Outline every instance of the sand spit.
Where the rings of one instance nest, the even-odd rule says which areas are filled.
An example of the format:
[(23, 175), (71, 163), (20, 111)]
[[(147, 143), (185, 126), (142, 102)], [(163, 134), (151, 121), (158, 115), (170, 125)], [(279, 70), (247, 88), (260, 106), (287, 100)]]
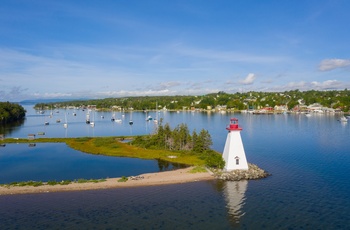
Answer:
[(153, 173), (149, 173), (135, 176), (130, 178), (125, 182), (118, 182), (119, 178), (110, 178), (105, 181), (97, 183), (73, 183), (66, 185), (44, 185), (36, 187), (32, 186), (25, 186), (21, 187), (17, 186), (0, 186), (0, 195), (30, 194), (37, 193), (61, 192), (68, 191), (94, 190), (99, 189), (121, 188), (125, 187), (148, 186), (171, 184), (176, 184), (192, 182), (197, 181), (212, 180), (216, 178), (209, 172), (191, 173), (190, 174), (190, 170), (194, 167), (187, 168), (169, 171)]

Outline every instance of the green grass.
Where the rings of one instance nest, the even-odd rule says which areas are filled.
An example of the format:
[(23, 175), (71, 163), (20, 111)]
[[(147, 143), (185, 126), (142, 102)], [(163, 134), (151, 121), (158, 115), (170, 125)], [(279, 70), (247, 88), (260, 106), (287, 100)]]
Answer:
[(98, 183), (106, 181), (106, 179), (80, 179), (72, 181), (70, 180), (64, 180), (60, 182), (57, 182), (56, 180), (45, 182), (47, 183), (43, 182), (39, 181), (40, 182), (34, 181), (29, 181), (17, 182), (13, 182), (6, 184), (0, 184), (0, 186), (5, 187), (13, 187), (17, 186), (19, 187), (28, 186), (39, 187), (37, 186), (48, 185), (52, 186), (59, 185), (67, 185), (73, 183)]
[(124, 176), (123, 176), (117, 181), (120, 182), (124, 182), (128, 181), (128, 178)]
[(35, 181), (24, 181), (20, 182), (12, 182), (8, 184), (4, 184), (1, 186), (19, 186), (17, 187), (31, 186), (36, 187), (44, 185), (44, 183), (40, 181), (39, 182)]
[(78, 179), (78, 180), (74, 182), (79, 183), (97, 183), (106, 181), (106, 179), (89, 179), (91, 180), (83, 179)]
[[(130, 145), (129, 143), (120, 142), (121, 139), (126, 137), (98, 137), (62, 138), (39, 138), (31, 140), (25, 139), (18, 139), (8, 138), (0, 142), (1, 143), (66, 143), (70, 147), (76, 150), (91, 154), (112, 156), (121, 157), (128, 157), (146, 159), (157, 159), (164, 160), (170, 162), (185, 164), (190, 165), (204, 165), (205, 161), (201, 159), (196, 155), (189, 152), (178, 152), (163, 150), (146, 149)], [(174, 158), (170, 158), (167, 156), (174, 156), (174, 155), (178, 157)]]
[(207, 172), (206, 168), (203, 166), (197, 166), (193, 168), (188, 172), (191, 173), (200, 173)]

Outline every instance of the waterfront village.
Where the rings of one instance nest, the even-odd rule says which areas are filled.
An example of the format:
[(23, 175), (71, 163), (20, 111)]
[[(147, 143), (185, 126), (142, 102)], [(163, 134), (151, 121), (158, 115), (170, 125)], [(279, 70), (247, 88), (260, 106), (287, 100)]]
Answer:
[(197, 111), (224, 112), (237, 112), (257, 114), (273, 114), (296, 113), (316, 113), (320, 114), (325, 113), (348, 113), (350, 106), (350, 92), (346, 89), (341, 91), (308, 91), (302, 92), (297, 90), (280, 93), (264, 92), (253, 92), (229, 94), (221, 91), (221, 92), (198, 96), (146, 96), (82, 100), (45, 103), (39, 103), (34, 106), (39, 110), (47, 110), (55, 108), (84, 109), (88, 109), (110, 111)]
[[(196, 112), (194, 111), (203, 112), (223, 112), (221, 113), (230, 112), (235, 112), (255, 114), (279, 114), (294, 113), (309, 114), (313, 113), (322, 114), (326, 113), (329, 114), (334, 114), (336, 113), (341, 114), (345, 112), (340, 108), (331, 108), (323, 106), (319, 103), (315, 103), (308, 105), (303, 104), (301, 99), (299, 104), (290, 109), (289, 110), (288, 105), (275, 105), (274, 107), (270, 106), (251, 106), (247, 103), (247, 109), (240, 110), (233, 108), (227, 108), (227, 105), (218, 105), (214, 107), (209, 105), (205, 108), (198, 108), (194, 106), (183, 106), (183, 108), (179, 110), (169, 109), (165, 106), (158, 105), (158, 111), (189, 111)], [(109, 109), (103, 108), (99, 108), (95, 105), (82, 105), (77, 107), (75, 106), (66, 106), (65, 109), (80, 109), (84, 110), (86, 109), (100, 111), (104, 110), (119, 111), (142, 111), (136, 109), (132, 107), (124, 108), (120, 106), (114, 105)], [(58, 104), (55, 104), (54, 107), (58, 108), (62, 107)], [(152, 109), (141, 109), (144, 111), (152, 111)], [(47, 105), (44, 109), (50, 109)], [(176, 103), (176, 101), (173, 101), (169, 103)], [(199, 103), (198, 101), (194, 103)]]

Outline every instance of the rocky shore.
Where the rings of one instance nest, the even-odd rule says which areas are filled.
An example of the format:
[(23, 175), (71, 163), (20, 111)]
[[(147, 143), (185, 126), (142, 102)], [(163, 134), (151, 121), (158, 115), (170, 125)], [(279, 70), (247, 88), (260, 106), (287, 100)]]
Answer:
[(248, 163), (248, 170), (234, 170), (230, 171), (218, 170), (213, 170), (214, 177), (218, 179), (229, 181), (251, 180), (254, 180), (268, 177), (270, 174), (264, 170), (258, 167), (257, 165)]

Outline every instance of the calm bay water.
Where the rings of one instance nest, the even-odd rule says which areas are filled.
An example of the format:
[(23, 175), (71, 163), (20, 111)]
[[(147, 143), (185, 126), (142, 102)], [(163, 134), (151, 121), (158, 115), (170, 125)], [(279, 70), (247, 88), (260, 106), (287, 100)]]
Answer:
[(0, 154), (0, 184), (8, 183), (16, 181), (47, 181), (54, 180), (58, 181), (65, 180), (71, 180), (83, 178), (86, 179), (97, 179), (137, 175), (145, 173), (161, 171), (184, 167), (184, 165), (170, 163), (158, 160), (143, 160), (135, 158), (130, 158), (103, 156), (88, 154), (74, 150), (62, 143), (37, 143), (35, 147), (30, 147), (26, 144), (7, 144), (6, 147), (1, 149)]
[[(227, 133), (225, 129), (230, 117), (237, 117), (243, 129), (241, 133), (248, 161), (270, 172), (272, 176), (262, 180), (235, 182), (196, 182), (187, 184), (93, 191), (7, 196), (0, 196), (0, 229), (73, 229), (77, 228), (94, 229), (350, 229), (350, 198), (349, 194), (350, 184), (348, 177), (350, 173), (350, 124), (339, 122), (337, 115), (314, 115), (310, 117), (303, 115), (262, 115), (184, 112), (162, 112), (157, 115), (173, 126), (185, 122), (193, 130), (207, 129), (211, 135), (214, 143), (213, 148), (222, 153)], [(29, 133), (45, 132), (45, 136), (54, 137), (130, 135), (151, 133), (154, 129), (154, 123), (145, 121), (146, 113), (133, 112), (134, 125), (130, 127), (128, 123), (130, 113), (125, 115), (124, 120), (121, 124), (110, 121), (110, 113), (96, 114), (94, 128), (85, 124), (85, 113), (76, 110), (77, 116), (68, 116), (68, 129), (63, 129), (63, 124), (55, 123), (56, 116), (64, 116), (64, 110), (54, 114), (49, 126), (44, 126), (45, 116), (37, 114), (29, 109), (28, 117), (22, 126), (6, 131), (7, 137), (25, 137)], [(154, 112), (147, 115), (157, 116)]]

